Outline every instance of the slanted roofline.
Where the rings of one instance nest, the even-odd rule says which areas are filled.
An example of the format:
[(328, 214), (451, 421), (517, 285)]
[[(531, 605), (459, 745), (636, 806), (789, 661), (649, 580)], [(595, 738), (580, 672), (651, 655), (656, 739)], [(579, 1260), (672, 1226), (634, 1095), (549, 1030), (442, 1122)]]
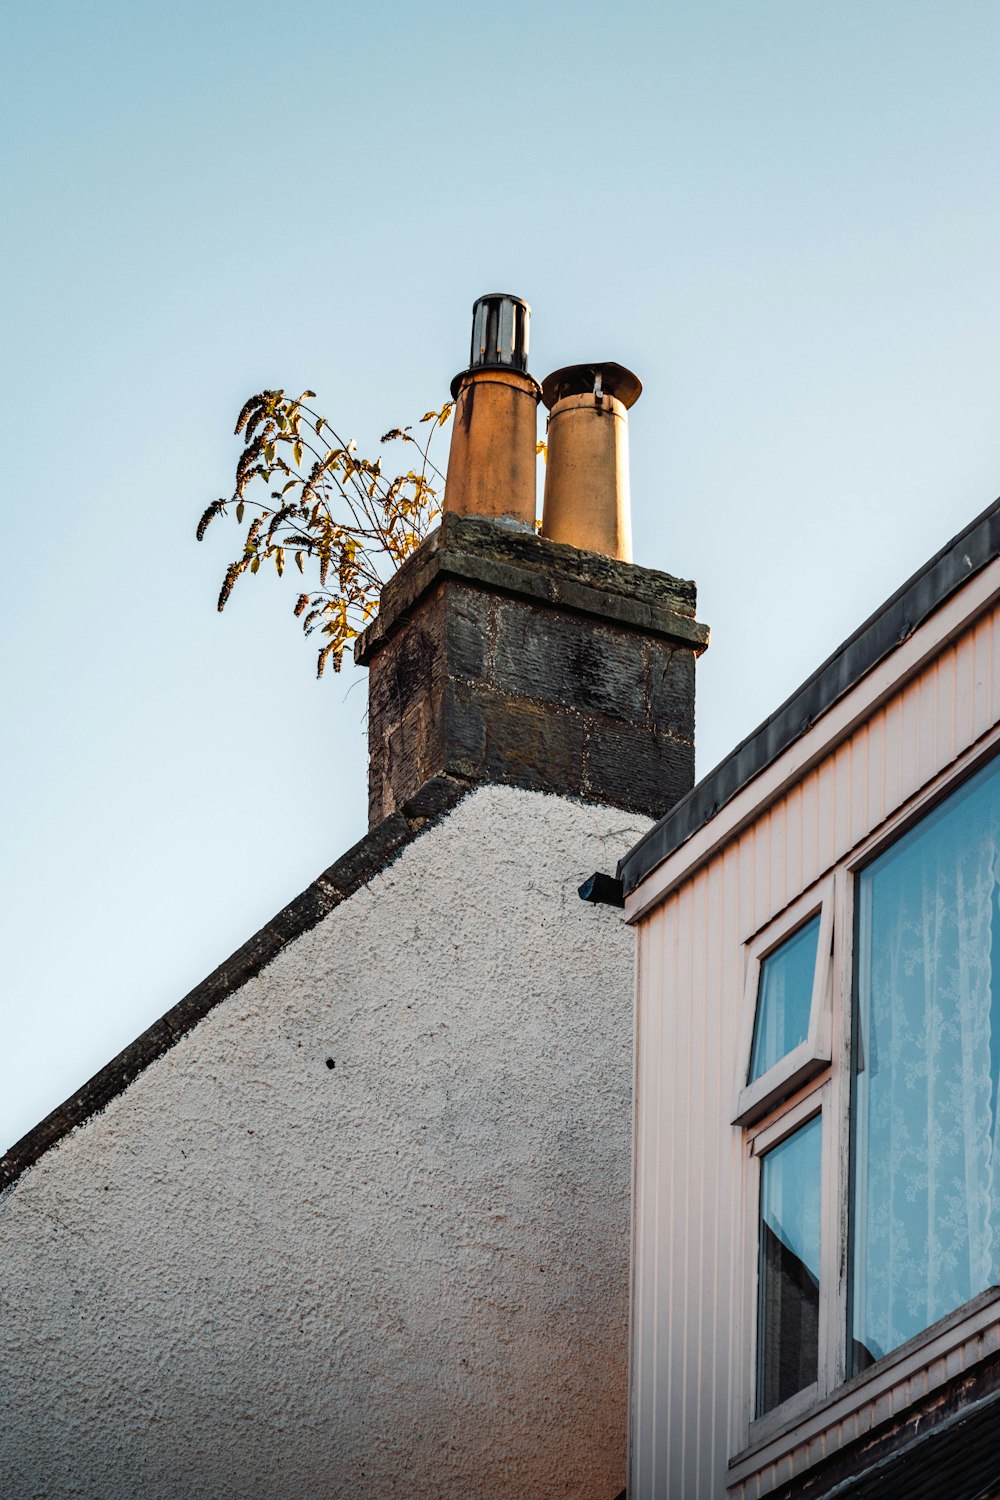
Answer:
[(618, 872), (626, 896), (636, 889), (655, 869), (724, 808), (745, 787), (813, 726), (818, 719), (917, 629), (945, 601), (1000, 554), (1000, 499), (996, 500), (939, 551), (855, 631), (770, 717), (745, 739), (644, 835), (619, 863)]
[(105, 1108), (154, 1062), (171, 1049), (213, 1010), (264, 969), (289, 944), (315, 926), (334, 909), (391, 864), (417, 836), (449, 813), (475, 785), (459, 778), (439, 775), (426, 782), (408, 803), (377, 825), (213, 972), (88, 1081), (0, 1157), (0, 1193), (10, 1187), (21, 1174), (76, 1127)]

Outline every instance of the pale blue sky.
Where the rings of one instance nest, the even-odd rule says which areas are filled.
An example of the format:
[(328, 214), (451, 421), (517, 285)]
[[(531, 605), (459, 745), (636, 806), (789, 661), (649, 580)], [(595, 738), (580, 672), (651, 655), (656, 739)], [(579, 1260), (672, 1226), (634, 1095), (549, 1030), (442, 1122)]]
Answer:
[(322, 410), (363, 444), (441, 401), (467, 354), (471, 301), (484, 290), (510, 290), (531, 301), (533, 373), (588, 358), (618, 359), (641, 375), (646, 391), (631, 416), (635, 559), (696, 579), (714, 645), (699, 667), (699, 771), (707, 771), (910, 573), (1000, 491), (1000, 8), (991, 0), (749, 0), (696, 3), (285, 3), (0, 3), (3, 312), (3, 692), (1, 1148), (29, 1128), (216, 965), (365, 831), (364, 674), (318, 684), (290, 608), (295, 585), (240, 589), (221, 618), (213, 606), (234, 533), (219, 522), (199, 548), (192, 530), (206, 502), (227, 490), (236, 447), (230, 427), (244, 396), (266, 384), (317, 390)]

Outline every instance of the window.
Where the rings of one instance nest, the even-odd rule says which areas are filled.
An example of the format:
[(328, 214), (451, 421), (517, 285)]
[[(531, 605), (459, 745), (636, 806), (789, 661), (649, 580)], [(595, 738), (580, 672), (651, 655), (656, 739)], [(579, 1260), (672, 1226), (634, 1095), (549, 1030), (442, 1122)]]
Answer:
[(756, 1416), (760, 1416), (818, 1382), (818, 1352), (821, 1220), (821, 1119), (818, 1113), (762, 1155), (760, 1181)]
[(852, 1368), (861, 1370), (1000, 1280), (1000, 1133), (997, 1108), (1000, 1073), (1000, 761), (992, 762), (859, 873), (856, 906), (854, 1045), (852, 1091), (851, 1314)]
[(748, 1153), (747, 1234), (752, 1348), (745, 1378), (743, 1441), (782, 1431), (844, 1382), (903, 1348), (902, 1359), (964, 1327), (962, 1308), (1000, 1283), (1000, 755), (956, 786), (940, 779), (917, 821), (912, 806), (746, 944), (746, 987), (733, 1123), (743, 1126)]
[(747, 978), (744, 1008), (744, 1030), (740, 1048), (736, 1124), (751, 1124), (830, 1063), (830, 961), (833, 901), (831, 883), (825, 882), (817, 890), (795, 904), (748, 946)]
[(820, 922), (819, 916), (815, 916), (764, 959), (760, 967), (757, 1010), (750, 1064), (749, 1082), (755, 1082), (808, 1038)]

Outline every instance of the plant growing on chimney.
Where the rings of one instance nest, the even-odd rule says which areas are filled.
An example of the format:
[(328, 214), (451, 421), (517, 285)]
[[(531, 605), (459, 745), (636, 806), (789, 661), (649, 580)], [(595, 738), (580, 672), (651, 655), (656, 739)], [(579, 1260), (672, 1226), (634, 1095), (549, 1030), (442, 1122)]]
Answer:
[(360, 456), (353, 441), (344, 442), (323, 416), (305, 403), (316, 395), (308, 390), (293, 400), (280, 389), (255, 393), (242, 407), (234, 432), (243, 437), (232, 496), (214, 501), (204, 510), (195, 533), (200, 542), (213, 519), (234, 507), (237, 524), (247, 526), (240, 555), (228, 566), (217, 603), (222, 612), (238, 579), (272, 561), (280, 577), (289, 559), (301, 575), (311, 574), (317, 581), (298, 596), (294, 609), (307, 637), (318, 631), (322, 638), (316, 673), (321, 677), (328, 661), (339, 671), (345, 649), (376, 613), (381, 587), (425, 536), (441, 510), (437, 498), (445, 477), (428, 456), (435, 431), (446, 423), (454, 406), (450, 401), (419, 419), (428, 429), (422, 442), (409, 427), (390, 429), (380, 441), (411, 443), (419, 456), (413, 467), (390, 477), (383, 472), (381, 455), (372, 460)]

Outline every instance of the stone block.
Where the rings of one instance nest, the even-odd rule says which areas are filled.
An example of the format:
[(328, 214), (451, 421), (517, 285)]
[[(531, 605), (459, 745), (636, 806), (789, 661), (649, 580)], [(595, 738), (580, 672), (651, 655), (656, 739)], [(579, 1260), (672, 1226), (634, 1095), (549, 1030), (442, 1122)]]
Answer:
[(448, 681), (443, 694), (441, 709), (441, 731), (442, 763), (440, 769), (450, 775), (478, 781), (486, 779), (483, 774), (486, 751), (486, 728), (483, 707), (483, 686), (458, 679)]
[(614, 720), (591, 720), (586, 727), (583, 773), (583, 795), (592, 800), (659, 817), (692, 787), (694, 776), (694, 748), (692, 743), (672, 737), (650, 726), (626, 725)]
[(369, 724), (379, 733), (381, 725), (397, 719), (417, 697), (427, 696), (444, 677), (443, 626), (444, 613), (440, 601), (432, 601), (426, 613), (421, 612), (408, 622), (408, 628), (401, 630), (373, 661), (369, 670)]
[(486, 756), (484, 768), (487, 779), (513, 783), (531, 789), (572, 795), (580, 793), (583, 761), (583, 724), (577, 715), (555, 712), (545, 706), (525, 700), (497, 698), (489, 700), (485, 711), (486, 733)]
[(585, 713), (597, 713), (628, 720), (643, 720), (646, 716), (646, 670), (647, 642), (637, 632), (610, 629), (585, 616), (525, 605), (519, 601), (502, 599), (498, 602), (493, 684), (499, 692), (571, 707)]
[(447, 675), (481, 680), (486, 676), (489, 645), (493, 630), (492, 616), (494, 601), (487, 592), (448, 579), (441, 590), (443, 619), (442, 631)]
[(649, 647), (649, 715), (652, 722), (658, 729), (678, 738), (693, 741), (694, 732), (695, 676), (695, 657), (690, 651), (658, 641), (651, 641)]
[(405, 802), (402, 808), (403, 815), (413, 825), (419, 825), (437, 818), (452, 808), (470, 790), (470, 782), (465, 779), (442, 774), (433, 776), (422, 784), (415, 795)]

